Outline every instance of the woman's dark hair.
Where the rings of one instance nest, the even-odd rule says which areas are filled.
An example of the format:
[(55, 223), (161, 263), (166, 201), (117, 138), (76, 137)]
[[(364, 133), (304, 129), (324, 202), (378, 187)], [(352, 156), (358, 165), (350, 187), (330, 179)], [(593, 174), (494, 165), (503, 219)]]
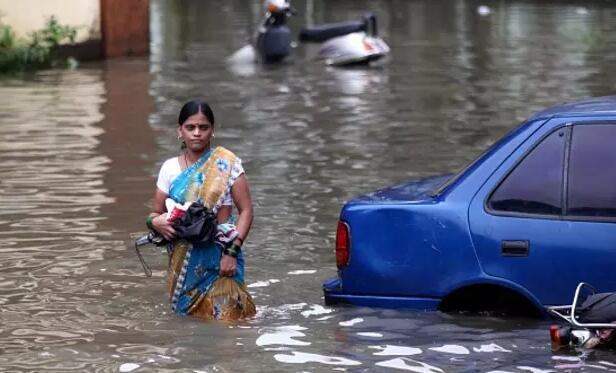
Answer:
[(200, 112), (207, 118), (210, 124), (214, 125), (215, 121), (213, 112), (211, 108), (207, 102), (200, 100), (191, 100), (183, 105), (180, 111), (178, 119), (178, 125), (182, 125), (189, 117), (196, 114)]

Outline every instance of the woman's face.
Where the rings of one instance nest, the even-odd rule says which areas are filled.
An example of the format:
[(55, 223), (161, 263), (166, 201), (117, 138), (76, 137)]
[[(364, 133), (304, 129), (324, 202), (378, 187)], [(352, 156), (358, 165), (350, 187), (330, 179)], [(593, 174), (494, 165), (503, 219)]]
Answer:
[(191, 116), (177, 128), (178, 136), (181, 136), (185, 142), (188, 149), (195, 152), (200, 152), (210, 147), (210, 141), (214, 131), (213, 125), (209, 121), (206, 116), (199, 112)]

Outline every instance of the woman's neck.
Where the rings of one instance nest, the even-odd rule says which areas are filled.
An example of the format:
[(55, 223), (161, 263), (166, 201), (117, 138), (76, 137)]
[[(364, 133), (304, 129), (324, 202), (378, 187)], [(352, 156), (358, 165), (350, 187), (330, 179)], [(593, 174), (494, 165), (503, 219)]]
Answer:
[(200, 152), (194, 152), (187, 149), (184, 153), (184, 160), (186, 164), (187, 167), (193, 164), (206, 153), (209, 152), (210, 148), (209, 147)]

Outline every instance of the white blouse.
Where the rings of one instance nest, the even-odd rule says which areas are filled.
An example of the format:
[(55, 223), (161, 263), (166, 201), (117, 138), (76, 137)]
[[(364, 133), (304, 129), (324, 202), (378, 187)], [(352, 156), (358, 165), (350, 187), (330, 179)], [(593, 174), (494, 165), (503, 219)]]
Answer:
[[(156, 185), (158, 189), (168, 195), (172, 182), (179, 176), (182, 171), (180, 166), (179, 157), (174, 157), (166, 160), (162, 165), (158, 177)], [(237, 178), (244, 173), (244, 170), (240, 158), (237, 158), (235, 163), (231, 171), (229, 181), (231, 187)], [(222, 205), (233, 205), (231, 194), (230, 192), (231, 188), (229, 188), (223, 199)]]

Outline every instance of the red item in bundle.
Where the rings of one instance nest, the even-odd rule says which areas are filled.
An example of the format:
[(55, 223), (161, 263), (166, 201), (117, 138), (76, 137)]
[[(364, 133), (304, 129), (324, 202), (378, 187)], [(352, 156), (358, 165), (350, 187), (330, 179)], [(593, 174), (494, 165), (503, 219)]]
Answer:
[(178, 219), (182, 217), (186, 212), (186, 211), (181, 209), (176, 206), (173, 209), (168, 215), (167, 220), (171, 222), (173, 222)]

